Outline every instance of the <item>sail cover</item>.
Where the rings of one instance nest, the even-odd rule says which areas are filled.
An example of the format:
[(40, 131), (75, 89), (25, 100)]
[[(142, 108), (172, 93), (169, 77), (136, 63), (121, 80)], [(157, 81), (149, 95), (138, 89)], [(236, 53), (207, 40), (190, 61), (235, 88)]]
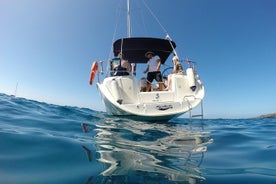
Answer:
[(176, 44), (172, 41), (166, 40), (168, 39), (152, 38), (142, 38), (138, 37), (140, 38), (125, 38), (119, 39), (113, 43), (113, 50), (114, 56), (118, 56), (118, 55), (122, 50), (123, 57), (131, 63), (147, 63), (148, 59), (148, 58), (145, 57), (145, 53), (149, 51), (153, 52), (160, 57), (162, 64), (164, 64), (166, 60), (176, 46)]

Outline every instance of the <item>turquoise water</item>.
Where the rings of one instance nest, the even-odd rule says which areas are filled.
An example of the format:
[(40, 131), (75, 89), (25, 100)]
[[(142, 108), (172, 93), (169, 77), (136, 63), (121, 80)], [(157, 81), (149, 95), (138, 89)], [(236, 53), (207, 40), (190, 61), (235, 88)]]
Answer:
[(0, 94), (0, 183), (131, 183), (230, 183), (276, 183), (276, 119), (215, 119), (195, 120), (191, 122), (187, 119), (178, 118), (167, 122), (152, 123), (136, 121), (109, 116), (105, 113), (83, 108), (53, 105)]

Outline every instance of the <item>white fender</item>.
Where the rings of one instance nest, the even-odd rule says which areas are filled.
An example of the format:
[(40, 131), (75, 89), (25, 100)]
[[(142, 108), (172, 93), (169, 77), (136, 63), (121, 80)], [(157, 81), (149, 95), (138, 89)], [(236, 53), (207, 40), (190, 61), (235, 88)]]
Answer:
[(110, 87), (110, 88), (112, 92), (112, 94), (116, 101), (120, 104), (122, 104), (123, 100), (122, 98), (121, 91), (117, 82), (114, 78), (111, 82)]
[(195, 78), (193, 68), (187, 68), (186, 72), (187, 74), (188, 81), (190, 89), (193, 91), (196, 89), (195, 80)]

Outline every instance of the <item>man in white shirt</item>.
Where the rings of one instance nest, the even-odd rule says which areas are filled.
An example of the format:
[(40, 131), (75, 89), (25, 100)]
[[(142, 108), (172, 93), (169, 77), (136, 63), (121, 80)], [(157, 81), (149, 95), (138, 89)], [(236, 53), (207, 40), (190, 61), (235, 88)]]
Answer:
[(159, 90), (161, 91), (163, 90), (163, 86), (162, 77), (160, 70), (161, 62), (160, 57), (154, 54), (153, 52), (149, 51), (147, 53), (146, 51), (145, 57), (149, 59), (147, 63), (147, 67), (144, 73), (147, 73), (147, 81), (146, 92), (150, 92), (149, 91), (151, 87), (151, 84), (154, 78), (159, 84)]

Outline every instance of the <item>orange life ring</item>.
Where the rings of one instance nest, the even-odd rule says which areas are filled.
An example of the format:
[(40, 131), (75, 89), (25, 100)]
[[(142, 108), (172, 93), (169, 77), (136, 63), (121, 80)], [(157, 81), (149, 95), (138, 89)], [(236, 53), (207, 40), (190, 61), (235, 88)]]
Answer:
[(91, 68), (90, 77), (89, 84), (92, 85), (95, 77), (96, 75), (96, 73), (98, 69), (98, 62), (96, 61), (94, 61)]

